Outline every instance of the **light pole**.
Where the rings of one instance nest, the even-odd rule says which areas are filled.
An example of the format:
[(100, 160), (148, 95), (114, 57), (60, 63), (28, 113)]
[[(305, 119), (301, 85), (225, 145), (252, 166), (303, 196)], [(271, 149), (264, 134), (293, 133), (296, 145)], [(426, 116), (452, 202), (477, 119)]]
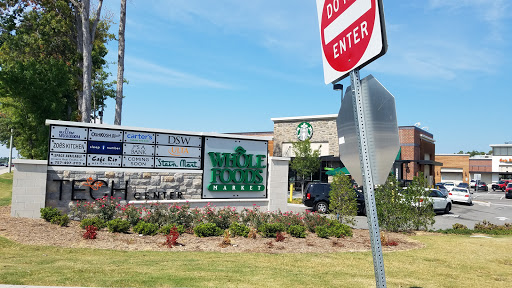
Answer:
[(13, 143), (13, 128), (11, 128), (10, 143), (10, 150), (9, 157), (8, 172), (11, 173), (12, 169), (12, 159)]

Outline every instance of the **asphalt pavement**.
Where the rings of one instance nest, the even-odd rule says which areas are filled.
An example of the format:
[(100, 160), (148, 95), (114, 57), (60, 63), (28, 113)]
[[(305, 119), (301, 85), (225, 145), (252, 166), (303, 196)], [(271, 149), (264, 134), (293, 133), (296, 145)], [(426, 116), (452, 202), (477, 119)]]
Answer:
[[(503, 225), (506, 223), (512, 223), (512, 199), (505, 199), (505, 192), (497, 191), (491, 191), (485, 192), (483, 191), (473, 192), (473, 205), (469, 205), (462, 203), (453, 203), (451, 211), (446, 214), (436, 214), (435, 218), (435, 222), (432, 228), (433, 230), (446, 229), (452, 228), (453, 224), (457, 223), (465, 225), (472, 230), (476, 224), (485, 220), (496, 225)], [(368, 229), (368, 225), (366, 216), (356, 216), (356, 224), (353, 228), (362, 229)], [(298, 212), (302, 212), (312, 209), (301, 204), (288, 204), (288, 211)], [(293, 198), (302, 198), (301, 192), (294, 191)]]

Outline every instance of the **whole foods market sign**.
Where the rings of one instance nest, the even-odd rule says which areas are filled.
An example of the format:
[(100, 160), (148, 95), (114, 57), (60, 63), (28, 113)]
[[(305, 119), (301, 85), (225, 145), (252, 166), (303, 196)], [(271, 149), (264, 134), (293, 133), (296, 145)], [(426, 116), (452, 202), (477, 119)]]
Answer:
[(266, 198), (267, 184), (267, 141), (261, 141), (245, 140), (205, 137), (205, 154), (203, 184), (203, 193), (202, 198)]

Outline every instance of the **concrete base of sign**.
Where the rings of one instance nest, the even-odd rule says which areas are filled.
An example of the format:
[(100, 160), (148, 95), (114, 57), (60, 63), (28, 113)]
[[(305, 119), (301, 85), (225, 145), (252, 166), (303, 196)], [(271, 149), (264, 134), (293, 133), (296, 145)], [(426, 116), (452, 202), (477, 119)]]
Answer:
[(11, 213), (11, 217), (36, 218), (40, 218), (40, 209), (45, 207), (46, 193), (47, 161), (43, 160), (27, 160), (17, 159), (13, 161), (15, 166), (13, 178), (12, 194)]
[(15, 217), (40, 218), (40, 208), (49, 206), (58, 208), (64, 212), (69, 212), (71, 206), (78, 201), (93, 201), (104, 196), (113, 196), (129, 203), (137, 205), (146, 205), (154, 203), (169, 204), (183, 204), (188, 203), (192, 207), (203, 207), (209, 204), (219, 207), (230, 206), (241, 210), (246, 207), (251, 208), (255, 205), (264, 211), (287, 211), (288, 166), (290, 158), (278, 157), (269, 157), (268, 161), (269, 167), (267, 189), (267, 198), (225, 199), (201, 199), (203, 171), (177, 170), (140, 170), (116, 168), (59, 167), (53, 166), (47, 166), (47, 162), (42, 160), (15, 160), (11, 215)]

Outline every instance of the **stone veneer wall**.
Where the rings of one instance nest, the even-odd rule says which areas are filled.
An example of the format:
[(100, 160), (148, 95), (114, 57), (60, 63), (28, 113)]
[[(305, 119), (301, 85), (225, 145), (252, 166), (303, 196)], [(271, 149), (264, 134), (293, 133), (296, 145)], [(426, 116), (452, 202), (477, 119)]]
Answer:
[[(124, 189), (128, 180), (126, 201), (138, 200), (134, 197), (134, 193), (149, 193), (150, 197), (155, 192), (161, 192), (161, 200), (180, 200), (177, 196), (178, 192), (182, 193), (182, 200), (201, 199), (202, 183), (202, 173), (182, 173), (157, 171), (153, 172), (110, 171), (97, 169), (89, 171), (80, 170), (76, 171), (64, 169), (62, 170), (48, 169), (47, 184), (46, 206), (56, 207), (68, 212), (70, 201), (80, 198), (86, 201), (93, 201), (93, 198), (100, 198), (106, 195), (111, 196), (111, 187), (114, 180), (114, 189)], [(88, 187), (80, 186), (89, 177), (95, 180), (102, 180), (108, 183), (108, 187), (104, 186), (95, 191)], [(71, 187), (73, 179), (83, 181), (75, 181), (75, 188), (84, 189), (85, 187), (85, 191), (77, 191), (74, 195), (75, 199), (71, 199)], [(122, 190), (114, 191), (114, 197), (121, 197), (124, 201), (125, 197)], [(62, 184), (62, 194), (59, 201), (61, 182)], [(174, 198), (169, 199), (170, 193), (174, 193)], [(71, 180), (62, 182), (53, 180)], [(167, 197), (163, 198), (164, 192)]]
[[(203, 207), (209, 203), (218, 207), (231, 206), (240, 210), (246, 207), (260, 206), (262, 211), (288, 211), (287, 198), (287, 176), (289, 158), (277, 157), (269, 157), (269, 171), (267, 187), (268, 198), (246, 199), (201, 199), (202, 185), (202, 171), (181, 170), (177, 171), (130, 170), (118, 168), (111, 169), (105, 168), (62, 167), (46, 166), (47, 161), (37, 160), (15, 160), (15, 164), (11, 216), (17, 217), (40, 218), (39, 209), (45, 207), (55, 207), (67, 213), (76, 201), (72, 201), (71, 188), (73, 178), (75, 182), (75, 189), (86, 189), (76, 191), (74, 195), (75, 200), (79, 198), (85, 201), (92, 201), (105, 195), (111, 196), (112, 180), (116, 189), (125, 188), (125, 182), (128, 181), (127, 202), (137, 205), (146, 205), (158, 202), (164, 204), (176, 203), (180, 206), (188, 201), (192, 208), (197, 207)], [(183, 199), (151, 200), (136, 200), (133, 195), (137, 193), (147, 193), (152, 194), (153, 192), (178, 193), (183, 193)], [(107, 186), (100, 187), (96, 190), (80, 185), (88, 179), (107, 181)], [(113, 197), (126, 197), (123, 193), (115, 192)], [(62, 195), (60, 193), (62, 184)]]
[(303, 117), (295, 119), (291, 118), (290, 120), (282, 119), (278, 119), (274, 120), (274, 156), (283, 156), (282, 144), (285, 143), (297, 142), (296, 130), (298, 125), (302, 122), (307, 122), (311, 124), (313, 128), (313, 137), (309, 140), (313, 143), (324, 143), (327, 141), (329, 144), (329, 155), (333, 155), (335, 157), (339, 157), (339, 148), (336, 123), (337, 115), (326, 115), (320, 118), (317, 117), (308, 119), (307, 117)]

